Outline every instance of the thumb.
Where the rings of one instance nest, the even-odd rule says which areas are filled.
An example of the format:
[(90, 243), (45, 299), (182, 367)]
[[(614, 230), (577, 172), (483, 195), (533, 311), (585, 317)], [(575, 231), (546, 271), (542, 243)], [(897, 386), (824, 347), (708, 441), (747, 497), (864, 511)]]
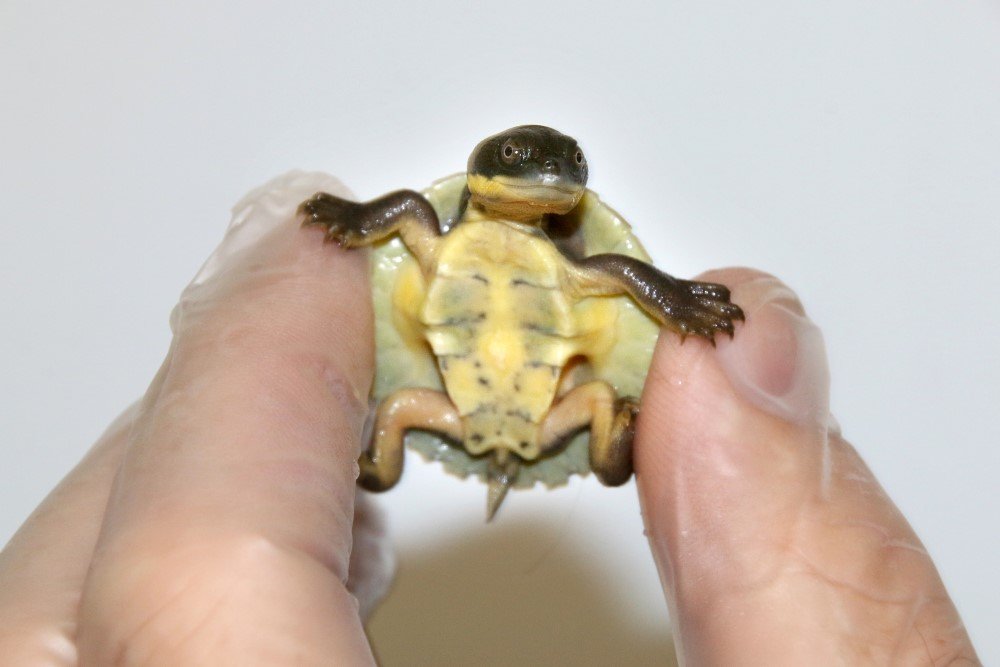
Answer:
[(679, 653), (688, 664), (738, 664), (751, 654), (759, 664), (815, 664), (880, 662), (976, 655), (925, 549), (855, 451), (829, 423), (827, 362), (822, 337), (790, 289), (769, 275), (742, 269), (716, 272), (701, 278), (731, 285), (733, 300), (746, 310), (746, 321), (732, 341), (721, 340), (717, 351), (697, 340), (683, 344), (674, 336), (661, 336), (646, 385), (636, 434), (635, 467), (647, 530), (673, 616)]

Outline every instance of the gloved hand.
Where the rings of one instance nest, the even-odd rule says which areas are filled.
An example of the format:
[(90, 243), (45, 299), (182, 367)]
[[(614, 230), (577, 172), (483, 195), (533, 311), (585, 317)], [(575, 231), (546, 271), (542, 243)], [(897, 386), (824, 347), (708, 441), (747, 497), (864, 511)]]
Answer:
[[(322, 244), (319, 230), (298, 230), (296, 205), (317, 190), (345, 193), (343, 187), (324, 175), (289, 174), (253, 192), (237, 205), (228, 235), (184, 294), (172, 318), (174, 339), (166, 360), (142, 401), (126, 412), (33, 514), (0, 555), (0, 655), (12, 664), (356, 664), (373, 662), (360, 620), (385, 592), (393, 568), (377, 514), (354, 491), (373, 357), (366, 256)], [(926, 552), (866, 467), (829, 421), (825, 356), (821, 338), (790, 291), (773, 278), (749, 270), (726, 270), (702, 278), (728, 284), (748, 316), (733, 342), (720, 339), (717, 352), (703, 341), (663, 335), (647, 381), (634, 451), (639, 493), (653, 551), (672, 610), (679, 652), (687, 664), (788, 664), (976, 660), (974, 650)]]
[(90, 452), (25, 523), (0, 556), (0, 663), (24, 665), (49, 661), (65, 664), (357, 664), (373, 661), (360, 620), (386, 589), (392, 570), (377, 514), (369, 505), (355, 502), (355, 480), (373, 360), (367, 257), (322, 244), (320, 232), (298, 229), (297, 203), (318, 190), (349, 193), (333, 178), (315, 174), (289, 174), (249, 194), (236, 208), (227, 236), (185, 291), (171, 318), (174, 337), (167, 357), (143, 399), (118, 419)]

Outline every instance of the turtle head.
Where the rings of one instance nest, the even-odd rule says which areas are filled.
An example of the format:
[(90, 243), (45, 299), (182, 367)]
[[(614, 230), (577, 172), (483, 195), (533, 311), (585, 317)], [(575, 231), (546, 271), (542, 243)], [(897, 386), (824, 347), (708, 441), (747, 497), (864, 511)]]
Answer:
[(588, 173), (586, 160), (575, 139), (548, 127), (537, 125), (526, 125), (516, 127), (486, 138), (475, 147), (468, 161), (467, 177), (471, 201), (492, 213), (515, 220), (534, 221), (549, 213), (564, 214), (576, 206), (585, 191)]

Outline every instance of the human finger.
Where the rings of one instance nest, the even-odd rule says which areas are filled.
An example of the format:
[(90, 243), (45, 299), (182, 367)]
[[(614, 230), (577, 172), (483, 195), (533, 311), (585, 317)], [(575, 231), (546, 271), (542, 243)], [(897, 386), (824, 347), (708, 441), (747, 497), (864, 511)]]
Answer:
[(147, 400), (150, 406), (133, 429), (129, 448), (116, 480), (84, 590), (78, 641), (83, 664), (146, 662), (170, 664), (209, 663), (362, 662), (371, 660), (354, 599), (346, 589), (360, 436), (372, 371), (371, 316), (365, 254), (323, 245), (321, 232), (299, 228), (297, 204), (318, 190), (345, 191), (331, 178), (313, 174), (290, 174), (251, 194), (234, 209), (234, 221), (224, 241), (184, 294), (172, 318), (175, 339), (163, 382)]
[(112, 481), (120, 463), (137, 408), (133, 405), (111, 425), (85, 457), (59, 484), (25, 522), (0, 553), (0, 655), (11, 664), (49, 664), (75, 665), (77, 661), (75, 640), (78, 602), (103, 517)]
[(751, 270), (726, 270), (703, 278), (731, 286), (733, 299), (747, 314), (733, 341), (720, 341), (718, 351), (697, 340), (683, 344), (668, 336), (660, 339), (646, 387), (637, 432), (634, 463), (651, 545), (672, 611), (679, 650), (688, 664), (729, 664), (749, 655), (763, 664), (819, 664), (925, 660), (976, 659), (968, 637), (926, 550), (852, 447), (831, 426), (828, 404), (829, 383), (823, 338), (791, 290), (772, 277)]

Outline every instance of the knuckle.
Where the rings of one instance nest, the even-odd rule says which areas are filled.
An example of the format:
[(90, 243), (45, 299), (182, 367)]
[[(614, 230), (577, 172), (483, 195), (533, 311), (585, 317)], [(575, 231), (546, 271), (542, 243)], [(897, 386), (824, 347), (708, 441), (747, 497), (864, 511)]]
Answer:
[(147, 554), (126, 570), (133, 573), (125, 584), (122, 577), (108, 576), (108, 586), (100, 591), (101, 604), (88, 606), (80, 637), (82, 662), (101, 664), (198, 664), (218, 649), (219, 634), (231, 633), (248, 635), (251, 642), (267, 635), (266, 629), (249, 627), (255, 618), (267, 618), (279, 611), (283, 599), (270, 595), (281, 583), (293, 580), (302, 568), (316, 569), (315, 561), (259, 535), (240, 535), (173, 545), (165, 551)]

